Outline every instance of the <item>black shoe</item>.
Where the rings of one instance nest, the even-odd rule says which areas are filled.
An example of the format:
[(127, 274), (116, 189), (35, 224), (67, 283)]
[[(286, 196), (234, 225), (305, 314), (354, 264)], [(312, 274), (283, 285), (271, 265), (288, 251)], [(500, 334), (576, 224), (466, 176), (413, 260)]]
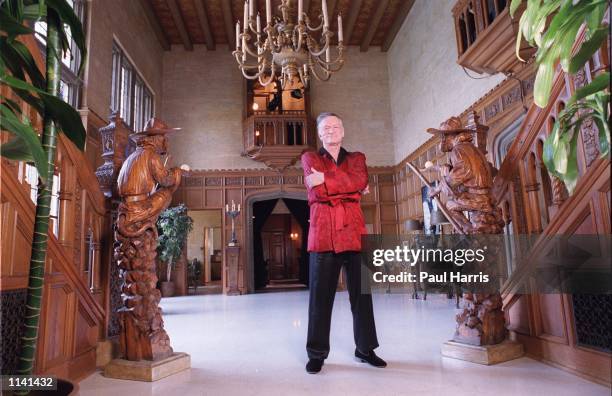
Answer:
[(309, 360), (306, 366), (306, 371), (311, 374), (315, 374), (321, 371), (324, 361), (323, 359), (309, 359)]
[(359, 359), (362, 363), (366, 362), (375, 367), (383, 368), (387, 366), (387, 364), (384, 360), (377, 356), (373, 350), (368, 353), (367, 355), (362, 353), (357, 349), (355, 351), (355, 357)]

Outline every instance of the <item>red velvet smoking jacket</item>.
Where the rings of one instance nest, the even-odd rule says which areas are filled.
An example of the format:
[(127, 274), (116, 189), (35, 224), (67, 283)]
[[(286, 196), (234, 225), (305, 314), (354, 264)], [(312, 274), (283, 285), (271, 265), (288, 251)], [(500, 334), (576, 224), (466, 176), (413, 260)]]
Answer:
[(303, 154), (301, 159), (305, 177), (312, 173), (311, 168), (324, 173), (324, 183), (311, 189), (306, 185), (308, 193), (308, 201), (310, 208), (310, 223), (308, 241), (308, 252), (319, 252), (332, 251), (338, 253), (345, 251), (361, 251), (361, 235), (366, 233), (364, 218), (360, 205), (361, 192), (368, 184), (368, 177), (365, 154), (358, 152), (347, 152), (344, 148), (340, 149), (337, 164), (326, 149), (322, 148), (317, 152), (311, 151)]

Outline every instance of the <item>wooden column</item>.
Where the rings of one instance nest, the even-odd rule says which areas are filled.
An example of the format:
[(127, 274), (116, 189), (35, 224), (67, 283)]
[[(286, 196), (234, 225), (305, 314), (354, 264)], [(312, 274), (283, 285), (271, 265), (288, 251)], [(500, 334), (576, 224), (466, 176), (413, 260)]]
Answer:
[(238, 274), (238, 269), (240, 257), (240, 246), (227, 246), (225, 249), (227, 264), (226, 263), (227, 273), (227, 284), (228, 290), (227, 295), (239, 295), (241, 294), (238, 283), (239, 279)]

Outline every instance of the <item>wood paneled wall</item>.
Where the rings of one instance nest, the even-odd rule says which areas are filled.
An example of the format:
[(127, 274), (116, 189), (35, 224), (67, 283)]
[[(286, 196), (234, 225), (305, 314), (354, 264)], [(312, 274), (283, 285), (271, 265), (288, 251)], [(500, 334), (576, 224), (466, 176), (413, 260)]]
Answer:
[[(253, 219), (249, 219), (250, 225), (246, 221), (252, 210), (247, 206), (258, 200), (286, 197), (306, 200), (306, 190), (303, 183), (303, 171), (299, 168), (288, 168), (281, 173), (270, 169), (193, 171), (190, 176), (184, 178), (181, 186), (174, 195), (173, 205), (183, 203), (191, 210), (204, 209), (215, 209), (223, 211), (223, 225), (222, 242), (225, 247), (231, 236), (231, 220), (224, 213), (225, 205), (233, 202), (241, 204), (242, 211), (236, 219), (236, 232), (238, 241), (241, 246), (238, 277), (240, 293), (253, 292), (252, 275), (252, 259), (249, 255), (252, 236), (247, 234)], [(369, 167), (371, 194), (364, 196), (362, 203), (366, 219), (372, 226), (375, 233), (396, 233), (398, 223), (393, 175), (394, 167)], [(227, 262), (224, 256), (223, 265), (223, 283), (224, 293), (228, 290)]]

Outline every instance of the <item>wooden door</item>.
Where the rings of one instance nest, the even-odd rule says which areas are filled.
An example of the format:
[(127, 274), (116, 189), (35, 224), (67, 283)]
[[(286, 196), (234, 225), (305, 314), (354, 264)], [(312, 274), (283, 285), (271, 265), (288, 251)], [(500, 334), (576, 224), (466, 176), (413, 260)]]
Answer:
[(285, 256), (285, 234), (281, 232), (272, 232), (266, 240), (268, 241), (267, 245), (268, 253), (267, 255), (268, 259), (269, 280), (274, 280), (285, 279), (287, 276), (287, 272)]

